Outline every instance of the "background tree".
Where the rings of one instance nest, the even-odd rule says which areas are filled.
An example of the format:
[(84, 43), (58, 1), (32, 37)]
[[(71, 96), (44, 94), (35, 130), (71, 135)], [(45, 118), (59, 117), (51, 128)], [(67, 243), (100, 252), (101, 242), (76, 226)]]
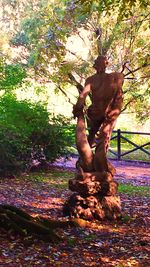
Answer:
[[(24, 5), (22, 9), (18, 7), (21, 6), (21, 1), (17, 1), (18, 8), (15, 9), (18, 15), (19, 19), (22, 14), (23, 20), (18, 20), (17, 33), (15, 30), (13, 36), (10, 40), (13, 47), (17, 47), (25, 50), (16, 58), (25, 65), (35, 78), (42, 83), (52, 81), (55, 85), (57, 90), (61, 90), (67, 98), (66, 88), (71, 85), (75, 85), (79, 92), (82, 90), (85, 78), (93, 72), (92, 67), (93, 59), (99, 54), (107, 54), (113, 63), (110, 70), (124, 71), (126, 80), (124, 87), (125, 100), (124, 103), (124, 110), (130, 107), (131, 112), (136, 110), (138, 117), (142, 119), (146, 119), (148, 115), (144, 107), (149, 105), (149, 99), (148, 80), (149, 76), (148, 69), (149, 64), (148, 59), (148, 43), (147, 39), (149, 15), (148, 11), (148, 1), (124, 1), (126, 0), (118, 1), (68, 1), (47, 1), (33, 1), (33, 3), (24, 1)], [(76, 51), (71, 44), (71, 37), (74, 42), (78, 37), (82, 40), (84, 47), (89, 49), (86, 57)], [(11, 4), (6, 1), (7, 5)]]

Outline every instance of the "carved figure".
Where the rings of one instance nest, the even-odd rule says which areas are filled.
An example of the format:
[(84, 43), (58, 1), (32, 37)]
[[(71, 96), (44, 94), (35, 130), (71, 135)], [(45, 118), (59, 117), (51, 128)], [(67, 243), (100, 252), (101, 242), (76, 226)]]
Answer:
[(97, 150), (102, 150), (104, 155), (103, 160), (103, 165), (105, 165), (105, 170), (109, 171), (106, 158), (106, 154), (109, 146), (109, 143), (112, 131), (115, 125), (117, 117), (118, 117), (121, 111), (123, 100), (122, 86), (124, 79), (124, 74), (115, 72), (113, 73), (105, 73), (106, 68), (108, 63), (106, 56), (98, 56), (93, 66), (96, 70), (96, 74), (86, 79), (84, 90), (81, 93), (76, 104), (73, 108), (74, 117), (78, 117), (82, 114), (85, 101), (88, 94), (91, 93), (91, 97), (92, 103), (88, 109), (87, 112), (90, 127), (88, 139), (89, 145), (92, 147), (96, 133), (99, 131)]
[[(76, 104), (73, 109), (74, 117), (77, 117), (76, 138), (76, 144), (79, 154), (79, 158), (78, 165), (79, 167), (74, 179), (69, 180), (69, 189), (78, 193), (73, 194), (64, 206), (64, 213), (71, 216), (80, 217), (86, 219), (91, 219), (95, 218), (102, 219), (106, 218), (113, 219), (118, 219), (121, 215), (121, 209), (120, 198), (116, 196), (118, 184), (112, 179), (115, 173), (115, 169), (107, 159), (106, 155), (112, 131), (117, 118), (120, 114), (123, 100), (122, 93), (122, 87), (124, 78), (122, 73), (114, 73), (106, 74), (105, 70), (108, 63), (106, 56), (99, 56), (95, 61), (94, 68), (96, 69), (97, 73), (86, 80), (84, 89), (80, 95)], [(88, 139), (86, 133), (86, 128), (84, 114), (84, 105), (86, 97), (91, 92), (92, 96), (92, 103), (87, 112), (90, 123), (90, 129)], [(95, 136), (95, 135), (99, 130), (95, 151), (93, 151), (92, 146)]]

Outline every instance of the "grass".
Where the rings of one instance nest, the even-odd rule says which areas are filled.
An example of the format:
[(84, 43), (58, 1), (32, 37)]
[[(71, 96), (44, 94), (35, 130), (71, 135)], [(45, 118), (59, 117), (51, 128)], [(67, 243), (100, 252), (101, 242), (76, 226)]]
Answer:
[(29, 174), (28, 179), (37, 182), (46, 183), (52, 187), (58, 189), (67, 189), (68, 187), (68, 183), (69, 179), (74, 178), (74, 174), (73, 172), (65, 171), (62, 170), (62, 171), (43, 172), (39, 172), (31, 173)]
[[(139, 150), (137, 150), (126, 155), (121, 158), (124, 160), (132, 160), (143, 161), (150, 162), (150, 155), (149, 155), (142, 151), (138, 149)], [(143, 145), (144, 144), (149, 142), (150, 141), (149, 137), (141, 136), (123, 135), (125, 136), (130, 140), (139, 146)], [(121, 139), (121, 154), (129, 151), (135, 148), (136, 147), (132, 145), (125, 141)], [(115, 152), (117, 153), (117, 144), (116, 140), (112, 140), (110, 144), (111, 144), (111, 149)], [(108, 152), (108, 157), (113, 158), (117, 158), (110, 152)], [(147, 150), (148, 151), (150, 151), (150, 145), (148, 145), (143, 148)]]
[(130, 195), (139, 195), (146, 196), (150, 196), (150, 187), (142, 186), (134, 186), (130, 184), (119, 184), (119, 189), (117, 190), (121, 193), (122, 193)]
[[(36, 182), (47, 183), (49, 186), (50, 184), (52, 188), (55, 188), (59, 190), (66, 189), (68, 189), (68, 180), (74, 178), (74, 172), (61, 170), (63, 171), (42, 172), (32, 173), (28, 176), (28, 179)], [(150, 188), (145, 186), (134, 186), (130, 184), (119, 184), (119, 190), (118, 188), (119, 193), (121, 193), (131, 195), (135, 195), (150, 196)]]
[[(137, 150), (138, 151), (135, 151), (130, 154), (126, 155), (120, 158), (123, 160), (139, 161), (139, 162), (141, 161), (148, 162), (149, 164), (150, 160), (150, 156), (146, 154), (141, 151)], [(116, 156), (114, 155), (110, 152), (108, 152), (108, 158), (115, 159), (116, 159)], [(130, 149), (126, 148), (125, 148), (121, 150), (121, 154), (122, 153), (129, 151), (131, 148)], [(116, 147), (115, 149), (111, 148), (113, 151), (117, 153)]]

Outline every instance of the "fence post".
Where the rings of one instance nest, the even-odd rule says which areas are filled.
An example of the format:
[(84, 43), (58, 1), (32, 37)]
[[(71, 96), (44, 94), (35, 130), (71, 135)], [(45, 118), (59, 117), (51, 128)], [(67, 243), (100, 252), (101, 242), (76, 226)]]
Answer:
[(118, 160), (122, 159), (121, 158), (121, 131), (119, 128), (117, 131), (117, 148)]

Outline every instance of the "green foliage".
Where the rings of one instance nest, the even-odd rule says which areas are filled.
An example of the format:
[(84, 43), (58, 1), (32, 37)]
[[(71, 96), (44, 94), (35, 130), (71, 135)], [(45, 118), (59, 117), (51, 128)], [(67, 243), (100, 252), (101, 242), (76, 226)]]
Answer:
[(0, 123), (0, 175), (8, 175), (15, 174), (18, 170), (22, 170), (25, 168), (24, 164), (25, 166), (24, 158), (27, 158), (28, 154), (26, 141), (18, 132), (17, 133), (15, 127), (8, 125), (10, 126), (5, 125), (2, 123)]
[(16, 45), (14, 46), (24, 45), (24, 46), (28, 45), (30, 41), (27, 35), (23, 32), (18, 32), (11, 40), (11, 44)]
[(62, 126), (68, 125), (69, 121), (63, 117), (60, 117), (49, 119), (49, 115), (46, 109), (40, 103), (32, 104), (26, 101), (18, 101), (14, 96), (6, 95), (0, 99), (0, 173), (5, 175), (14, 174), (20, 171), (26, 171), (30, 169), (35, 161), (42, 162), (46, 160), (53, 161), (59, 157), (63, 154), (67, 153), (67, 148), (72, 142), (72, 137), (70, 138), (69, 134), (69, 130)]
[(105, 11), (106, 12), (110, 15), (116, 10), (117, 7), (119, 11), (118, 14), (118, 19), (120, 19), (126, 17), (126, 18), (130, 16), (134, 15), (134, 7), (137, 6), (141, 9), (146, 9), (149, 5), (149, 1), (147, 0), (119, 0), (121, 1), (115, 0), (107, 0), (103, 1), (93, 0), (80, 0), (77, 2), (81, 4), (83, 8), (83, 12), (89, 13), (94, 11), (96, 10), (100, 12), (101, 13)]
[(1, 77), (0, 82), (0, 90), (8, 90), (12, 89), (21, 84), (23, 80), (26, 76), (26, 72), (24, 68), (19, 64), (14, 64), (16, 65), (10, 64), (6, 64), (6, 63), (1, 61), (0, 68)]
[[(58, 90), (67, 88), (70, 84), (76, 86), (79, 91), (79, 83), (83, 85), (86, 77), (92, 74), (93, 59), (100, 53), (106, 53), (111, 59), (113, 63), (110, 71), (121, 71), (125, 61), (129, 62), (124, 71), (125, 76), (124, 89), (124, 110), (129, 108), (131, 112), (136, 112), (138, 120), (142, 122), (148, 118), (150, 109), (148, 80), (149, 76), (148, 63), (149, 46), (147, 36), (148, 32), (149, 14), (148, 10), (149, 2), (146, 0), (113, 0), (100, 1), (96, 0), (60, 1), (61, 0), (50, 1), (46, 0), (40, 1), (27, 1), (30, 2), (22, 7), (21, 0), (18, 0), (14, 6), (19, 8), (12, 11), (12, 5), (10, 4), (11, 13), (15, 11), (16, 16), (23, 19), (19, 21), (17, 31), (14, 29), (14, 36), (10, 35), (10, 39), (12, 44), (18, 47), (20, 45), (25, 47), (27, 67), (33, 68), (35, 74), (34, 78), (41, 81), (52, 81)], [(85, 49), (89, 44), (89, 53), (86, 60), (71, 47), (66, 47), (68, 39), (73, 36), (82, 39)], [(90, 40), (90, 45), (85, 39), (85, 35), (81, 32), (87, 29), (88, 40)], [(67, 59), (68, 53), (73, 56), (73, 59)], [(14, 18), (10, 19), (15, 24)], [(22, 54), (19, 59), (22, 60)]]
[[(45, 149), (45, 153), (46, 157), (52, 161), (54, 161), (54, 160), (62, 155), (64, 155), (68, 154), (70, 146), (74, 144), (75, 140), (74, 142), (75, 136), (74, 138), (75, 132), (75, 124), (74, 126), (70, 124), (70, 120), (63, 117), (65, 116), (58, 116), (56, 117), (51, 119), (50, 124), (51, 122), (51, 126), (50, 139), (47, 143), (47, 149)], [(46, 130), (49, 131), (49, 129)]]

